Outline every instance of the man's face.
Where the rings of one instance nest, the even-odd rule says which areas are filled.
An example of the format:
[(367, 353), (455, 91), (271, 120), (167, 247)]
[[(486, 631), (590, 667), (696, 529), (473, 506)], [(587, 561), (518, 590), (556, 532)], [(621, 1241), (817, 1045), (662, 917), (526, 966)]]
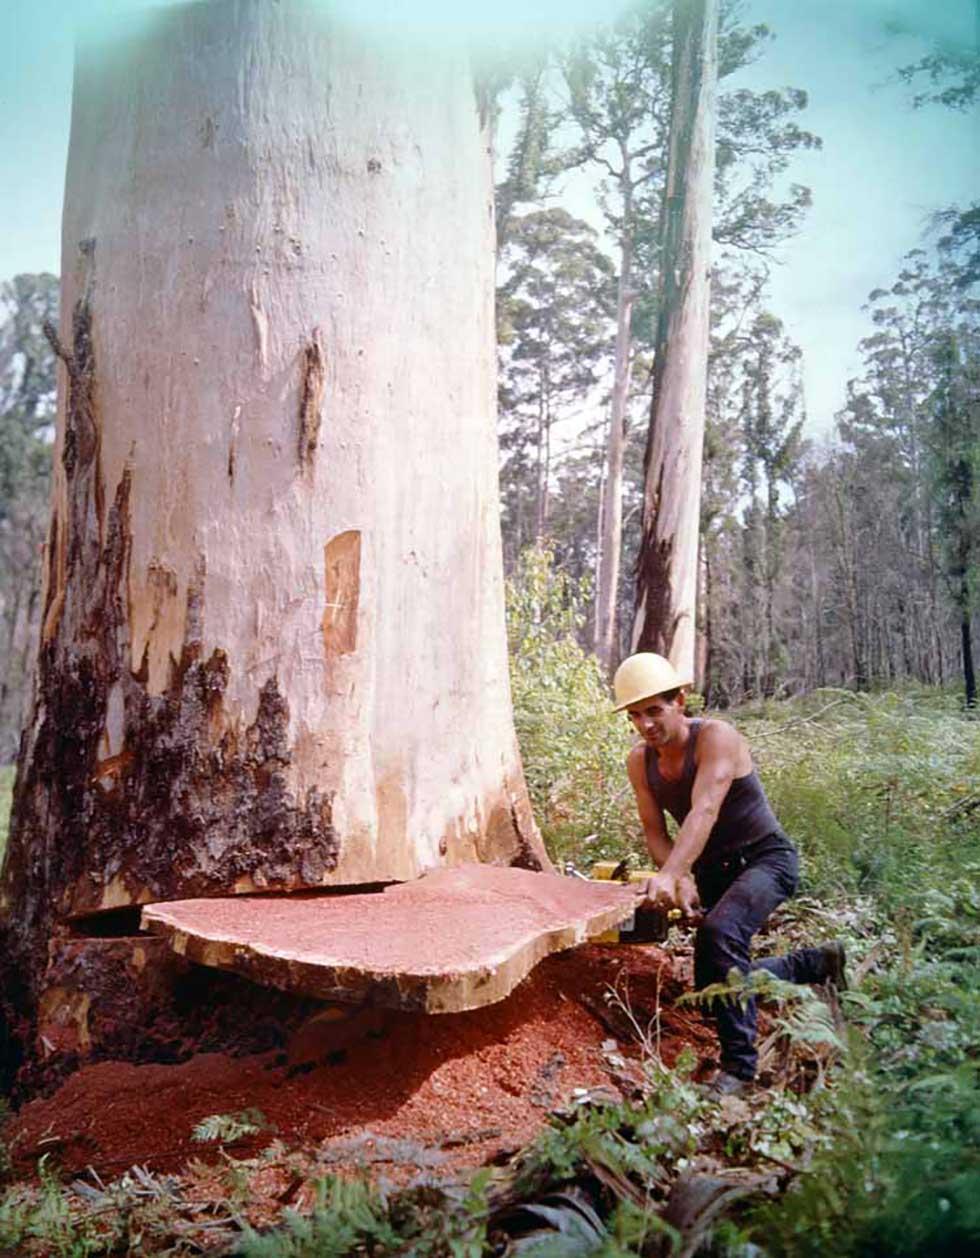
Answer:
[(683, 692), (670, 701), (662, 696), (654, 696), (641, 700), (627, 708), (627, 713), (635, 729), (648, 744), (655, 746), (663, 746), (677, 740), (683, 729), (684, 723), (684, 697)]

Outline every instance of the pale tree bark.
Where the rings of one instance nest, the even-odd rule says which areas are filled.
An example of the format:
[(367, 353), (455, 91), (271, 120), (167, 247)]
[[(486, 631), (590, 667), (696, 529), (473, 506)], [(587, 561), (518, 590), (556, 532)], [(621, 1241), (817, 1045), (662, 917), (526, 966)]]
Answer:
[(710, 573), (707, 538), (703, 536), (699, 544), (696, 629), (693, 682), (696, 688), (701, 694), (706, 695), (710, 673), (711, 632), (710, 615)]
[(186, 896), (410, 879), (427, 868), (473, 860), (537, 865), (546, 860), (529, 808), (510, 712), (496, 479), (493, 201), (486, 117), (463, 49), (370, 34), (294, 1), (223, 0), (161, 11), (81, 50), (77, 61), (63, 238), (58, 437), (35, 704), (22, 746), (2, 893), (8, 947), (36, 991), (47, 943), (77, 915)]
[[(606, 478), (607, 472), (606, 458), (603, 458), (600, 465), (598, 498), (596, 518), (596, 545), (594, 571), (594, 579), (596, 594), (593, 606), (593, 648), (597, 649), (600, 633), (600, 605), (598, 594), (602, 572), (602, 548), (605, 511)], [(604, 438), (603, 444), (608, 448), (608, 438)]]
[(620, 262), (617, 292), (617, 328), (614, 356), (614, 377), (606, 461), (605, 489), (601, 519), (601, 551), (598, 588), (596, 654), (604, 671), (610, 675), (618, 662), (617, 610), (622, 542), (622, 493), (626, 419), (629, 395), (631, 350), (632, 346), (631, 324), (634, 295), (632, 288), (632, 191), (628, 155), (623, 147), (622, 156), (623, 231), (620, 243)]
[(663, 218), (663, 249), (659, 314), (654, 365), (654, 394), (646, 452), (643, 533), (638, 566), (636, 611), (633, 636), (634, 650), (654, 650), (668, 657), (685, 679), (693, 679), (695, 664), (695, 622), (700, 494), (706, 387), (717, 55), (718, 0), (675, 0), (670, 141)]
[(534, 543), (540, 547), (547, 535), (549, 514), (551, 462), (551, 429), (552, 425), (551, 392), (547, 358), (542, 363), (538, 381), (539, 397), (538, 408), (537, 461), (537, 475)]

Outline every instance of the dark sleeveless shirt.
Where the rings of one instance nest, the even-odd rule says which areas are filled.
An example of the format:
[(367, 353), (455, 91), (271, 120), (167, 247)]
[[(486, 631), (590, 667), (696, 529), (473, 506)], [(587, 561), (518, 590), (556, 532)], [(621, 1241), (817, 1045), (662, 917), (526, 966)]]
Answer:
[[(733, 779), (704, 848), (695, 864), (695, 868), (726, 857), (768, 835), (783, 833), (767, 799), (757, 773), (754, 768), (749, 774)], [(692, 790), (696, 772), (695, 749), (703, 720), (692, 719), (689, 726), (690, 735), (686, 747), (682, 775), (677, 781), (667, 781), (659, 772), (656, 750), (648, 745), (645, 749), (646, 777), (652, 793), (659, 804), (681, 825), (690, 811)]]

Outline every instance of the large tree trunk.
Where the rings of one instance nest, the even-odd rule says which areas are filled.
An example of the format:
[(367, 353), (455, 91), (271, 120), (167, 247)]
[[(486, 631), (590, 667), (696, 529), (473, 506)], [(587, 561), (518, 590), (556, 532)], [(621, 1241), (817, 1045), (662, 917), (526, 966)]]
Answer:
[(654, 394), (646, 452), (643, 532), (638, 567), (634, 649), (656, 651), (668, 657), (681, 674), (693, 679), (699, 514), (707, 368), (711, 227), (714, 168), (714, 106), (716, 90), (717, 0), (674, 0), (673, 86), (668, 169), (664, 204), (661, 297), (654, 364)]
[(293, 1), (222, 0), (157, 12), (79, 53), (66, 190), (56, 475), (34, 711), (21, 745), (11, 837), (2, 880), (8, 951), (35, 992), (49, 941), (74, 916), (175, 897), (409, 879), (428, 868), (474, 860), (536, 865), (545, 859), (529, 810), (510, 712), (496, 479), (492, 184), (486, 123), (464, 51), (383, 40)]

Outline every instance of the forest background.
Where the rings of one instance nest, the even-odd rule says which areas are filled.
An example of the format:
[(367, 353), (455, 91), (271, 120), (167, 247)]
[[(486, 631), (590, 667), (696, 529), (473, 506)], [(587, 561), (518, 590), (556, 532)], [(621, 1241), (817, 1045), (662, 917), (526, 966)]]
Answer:
[[(779, 53), (781, 23), (795, 49), (813, 32), (793, 5), (727, 4), (722, 20), (708, 406), (700, 525), (697, 688), (714, 708), (833, 685), (862, 689), (908, 681), (961, 684), (973, 700), (972, 638), (977, 607), (977, 206), (960, 197), (977, 167), (975, 15), (969, 3), (948, 6), (944, 24), (929, 26), (921, 5), (840, 6), (840, 66), (821, 69), (821, 47), (793, 69)], [(497, 93), (501, 496), (506, 566), (513, 576), (527, 547), (546, 547), (582, 603), (577, 635), (607, 671), (630, 649), (657, 306), (658, 242), (669, 108), (669, 6), (624, 6), (615, 22), (599, 28), (586, 6), (558, 25), (545, 12), (518, 37), (505, 23), (478, 36)], [(57, 278), (49, 272), (24, 272), (4, 282), (0, 307), (0, 668), (0, 764), (15, 757), (37, 620), (39, 556), (46, 531), (55, 362), (40, 325), (57, 310)], [(885, 212), (876, 200), (905, 142), (933, 144), (934, 168), (907, 169), (908, 196)], [(879, 271), (867, 235), (850, 233), (837, 193), (827, 193), (837, 220), (830, 240), (805, 178), (826, 189), (847, 182), (855, 220), (881, 239)], [(810, 125), (807, 84), (820, 82), (832, 147)], [(889, 107), (863, 126), (845, 107), (861, 99)], [(34, 257), (39, 243), (13, 214), (14, 238)], [(853, 82), (854, 47), (867, 51), (869, 83)], [(615, 431), (626, 442), (621, 476), (607, 455)], [(862, 326), (867, 329), (845, 359), (839, 336)], [(872, 281), (863, 305), (852, 296), (855, 276)], [(925, 115), (943, 120), (935, 133), (914, 129)], [(602, 614), (614, 624), (611, 642), (598, 641)], [(881, 158), (882, 179), (853, 166)], [(27, 205), (36, 194), (36, 177), (24, 185)], [(813, 284), (821, 270), (832, 288)]]

